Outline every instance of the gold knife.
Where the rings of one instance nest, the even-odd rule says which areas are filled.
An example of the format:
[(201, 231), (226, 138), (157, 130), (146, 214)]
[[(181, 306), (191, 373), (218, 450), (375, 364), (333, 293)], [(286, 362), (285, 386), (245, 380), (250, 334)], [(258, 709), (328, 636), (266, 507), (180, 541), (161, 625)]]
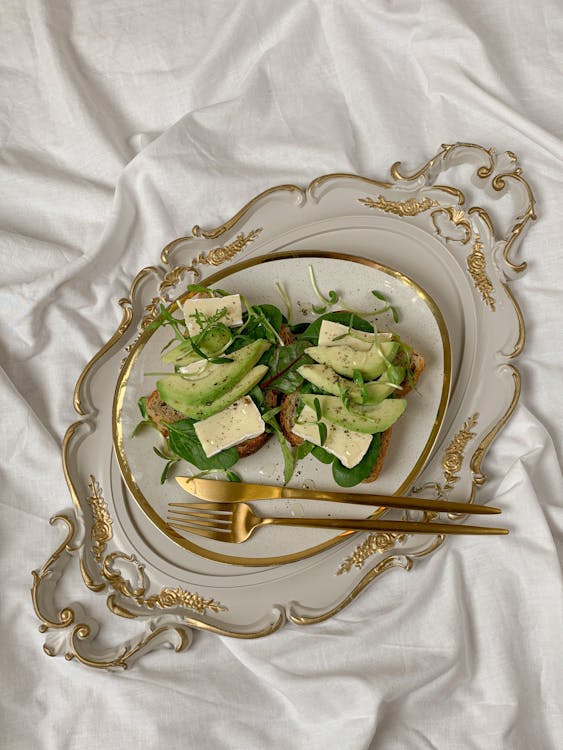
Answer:
[(411, 510), (431, 510), (439, 512), (470, 514), (500, 514), (502, 509), (491, 506), (445, 500), (433, 500), (424, 498), (343, 492), (333, 492), (296, 488), (290, 488), (285, 486), (244, 483), (186, 477), (175, 477), (178, 484), (191, 495), (206, 501), (234, 503), (278, 499), (294, 499), (321, 500), (351, 504)]

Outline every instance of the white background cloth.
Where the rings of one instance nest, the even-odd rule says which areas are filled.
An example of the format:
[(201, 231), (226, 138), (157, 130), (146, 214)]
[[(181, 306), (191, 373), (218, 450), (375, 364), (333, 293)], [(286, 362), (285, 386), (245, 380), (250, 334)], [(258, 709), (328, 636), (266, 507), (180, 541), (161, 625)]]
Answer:
[[(130, 748), (425, 750), (554, 750), (563, 747), (563, 498), (560, 466), (563, 426), (561, 359), (563, 340), (561, 201), (563, 158), (563, 5), (557, 0), (426, 0), (134, 0), (4, 0), (0, 18), (1, 149), (0, 158), (0, 339), (1, 661), (1, 743), (4, 750)], [(384, 179), (396, 159), (415, 169), (439, 151), (440, 144), (466, 141), (515, 152), (538, 200), (538, 219), (528, 231), (519, 255), (530, 267), (513, 285), (527, 323), (527, 344), (519, 363), (524, 387), (515, 415), (487, 455), (488, 496), (503, 507), (512, 535), (501, 538), (458, 538), (407, 573), (394, 569), (332, 620), (310, 628), (289, 627), (261, 641), (241, 641), (200, 633), (185, 654), (160, 650), (142, 658), (130, 671), (110, 674), (45, 656), (30, 598), (31, 570), (41, 566), (61, 539), (47, 519), (71, 505), (59, 462), (62, 436), (73, 419), (72, 390), (82, 367), (110, 336), (121, 317), (116, 303), (139, 268), (158, 262), (160, 248), (198, 223), (216, 227), (262, 189), (287, 181), (305, 186), (315, 176), (339, 170)]]

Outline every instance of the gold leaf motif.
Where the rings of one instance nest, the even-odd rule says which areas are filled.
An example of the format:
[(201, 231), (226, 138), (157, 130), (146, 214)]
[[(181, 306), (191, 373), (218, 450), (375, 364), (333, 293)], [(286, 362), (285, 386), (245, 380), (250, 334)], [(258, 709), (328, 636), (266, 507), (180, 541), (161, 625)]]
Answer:
[[(106, 556), (103, 563), (102, 574), (113, 589), (125, 597), (132, 600), (141, 607), (165, 609), (176, 607), (190, 609), (202, 614), (208, 611), (215, 612), (226, 611), (226, 607), (213, 599), (207, 599), (196, 593), (191, 592), (184, 589), (167, 587), (162, 589), (158, 594), (146, 597), (146, 581), (144, 573), (144, 567), (134, 555), (129, 555), (118, 551)], [(114, 567), (114, 562), (120, 560), (135, 567), (138, 578), (137, 585), (133, 584), (119, 570)], [(115, 602), (112, 610), (116, 609)]]
[(144, 599), (137, 599), (137, 603), (150, 609), (157, 607), (163, 609), (180, 606), (195, 610), (199, 613), (203, 613), (207, 610), (217, 612), (227, 610), (224, 606), (212, 599), (205, 599), (196, 593), (189, 592), (181, 588), (174, 588), (169, 587), (161, 589), (160, 593)]
[(90, 495), (87, 500), (92, 511), (93, 521), (91, 532), (91, 538), (93, 542), (92, 550), (95, 560), (99, 563), (106, 548), (106, 544), (112, 537), (112, 521), (108, 511), (107, 505), (104, 500), (102, 494), (99, 484), (92, 475), (90, 475), (88, 485), (89, 485)]
[(258, 236), (262, 231), (261, 227), (250, 231), (246, 236), (242, 231), (234, 241), (222, 247), (218, 247), (211, 250), (206, 254), (200, 254), (195, 263), (217, 266), (231, 259), (242, 250)]
[(360, 203), (370, 208), (379, 209), (385, 212), (400, 216), (415, 216), (420, 213), (424, 212), (435, 206), (439, 205), (437, 201), (424, 197), (421, 201), (413, 198), (403, 201), (393, 201), (385, 199), (381, 194), (375, 200), (369, 197), (358, 199)]
[(486, 262), (483, 250), (483, 243), (477, 238), (474, 244), (473, 251), (467, 258), (467, 267), (473, 279), (476, 288), (480, 291), (482, 298), (491, 310), (495, 312), (495, 301), (492, 295), (494, 288), (492, 283), (486, 273)]
[(471, 430), (476, 426), (479, 415), (477, 413), (467, 419), (462, 427), (449, 444), (445, 452), (441, 463), (446, 483), (442, 491), (451, 490), (453, 486), (459, 479), (459, 473), (463, 464), (464, 451), (468, 443), (476, 435)]
[(337, 575), (349, 572), (353, 567), (361, 569), (367, 559), (377, 553), (381, 553), (394, 547), (396, 543), (404, 540), (405, 534), (382, 532), (377, 532), (369, 535), (364, 542), (357, 546), (352, 554), (344, 560), (340, 567), (337, 571)]

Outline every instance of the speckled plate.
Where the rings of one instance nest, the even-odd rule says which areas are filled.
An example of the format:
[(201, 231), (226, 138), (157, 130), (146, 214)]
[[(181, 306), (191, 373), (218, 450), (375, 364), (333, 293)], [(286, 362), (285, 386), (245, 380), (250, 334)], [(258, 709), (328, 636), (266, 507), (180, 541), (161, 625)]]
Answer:
[[(451, 354), (446, 324), (436, 304), (423, 289), (405, 275), (376, 262), (377, 252), (374, 248), (371, 257), (321, 251), (301, 251), (266, 254), (226, 268), (205, 281), (234, 293), (241, 293), (255, 304), (270, 303), (283, 305), (273, 282), (281, 283), (292, 301), (295, 322), (313, 321), (316, 317), (310, 307), (315, 301), (308, 270), (311, 265), (322, 288), (337, 291), (343, 301), (360, 309), (374, 309), (372, 289), (382, 292), (400, 313), (399, 322), (395, 324), (389, 311), (376, 320), (379, 330), (392, 329), (424, 356), (427, 366), (415, 392), (408, 397), (407, 411), (396, 425), (381, 475), (375, 483), (359, 485), (352, 490), (359, 493), (399, 494), (408, 490), (423, 467), (437, 438), (445, 414), (451, 379)], [(156, 377), (146, 374), (161, 371), (160, 352), (170, 337), (167, 330), (160, 328), (155, 331), (146, 330), (132, 348), (118, 379), (114, 407), (114, 441), (117, 459), (128, 491), (151, 522), (160, 530), (185, 549), (212, 560), (246, 566), (278, 565), (307, 557), (340, 542), (346, 534), (317, 529), (269, 527), (254, 535), (245, 544), (227, 544), (176, 531), (165, 523), (168, 502), (190, 500), (171, 476), (164, 484), (160, 484), (163, 462), (152, 449), (161, 441), (152, 429), (131, 437), (139, 420), (138, 398), (154, 390)], [(239, 462), (235, 468), (243, 481), (283, 483), (283, 459), (278, 441), (272, 438), (258, 453)], [(364, 507), (305, 501), (277, 501), (259, 509), (269, 515), (345, 516), (368, 517), (371, 511)], [(300, 461), (289, 486), (340, 490), (332, 478), (331, 469), (310, 455)], [(195, 473), (195, 468), (183, 462), (175, 466), (175, 474)]]

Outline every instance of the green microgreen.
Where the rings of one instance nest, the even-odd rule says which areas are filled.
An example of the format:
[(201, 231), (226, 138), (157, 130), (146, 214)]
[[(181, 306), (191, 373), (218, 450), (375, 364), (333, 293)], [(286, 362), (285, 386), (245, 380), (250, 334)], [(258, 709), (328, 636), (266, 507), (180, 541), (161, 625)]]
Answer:
[(360, 370), (353, 370), (353, 381), (360, 389), (361, 399), (361, 403), (366, 403), (367, 399), (368, 399), (368, 395), (363, 376)]
[(293, 311), (291, 300), (288, 295), (283, 286), (279, 281), (275, 281), (275, 285), (280, 295), (286, 306), (287, 310), (287, 321), (290, 326), (292, 325)]
[(327, 310), (327, 306), (324, 306), (312, 305), (312, 309), (316, 314), (320, 315), (324, 314)]
[[(308, 268), (311, 284), (314, 292), (318, 299), (326, 306), (333, 306), (339, 301), (339, 295), (333, 290), (328, 291), (328, 297), (322, 294), (318, 286), (313, 267), (310, 264)], [(316, 306), (312, 306), (313, 310), (318, 314), (322, 314), (326, 311), (326, 307), (322, 309)]]
[(342, 301), (342, 307), (347, 311), (359, 316), (370, 317), (378, 316), (388, 311), (391, 312), (394, 322), (398, 324), (399, 318), (399, 314), (396, 308), (390, 304), (384, 294), (376, 290), (371, 290), (371, 292), (376, 298), (385, 303), (383, 306), (368, 311), (364, 311), (356, 309)]
[(172, 467), (182, 459), (182, 458), (171, 452), (168, 455), (156, 447), (153, 447), (153, 450), (157, 456), (158, 456), (166, 462), (160, 478), (160, 484), (164, 484), (167, 478)]

